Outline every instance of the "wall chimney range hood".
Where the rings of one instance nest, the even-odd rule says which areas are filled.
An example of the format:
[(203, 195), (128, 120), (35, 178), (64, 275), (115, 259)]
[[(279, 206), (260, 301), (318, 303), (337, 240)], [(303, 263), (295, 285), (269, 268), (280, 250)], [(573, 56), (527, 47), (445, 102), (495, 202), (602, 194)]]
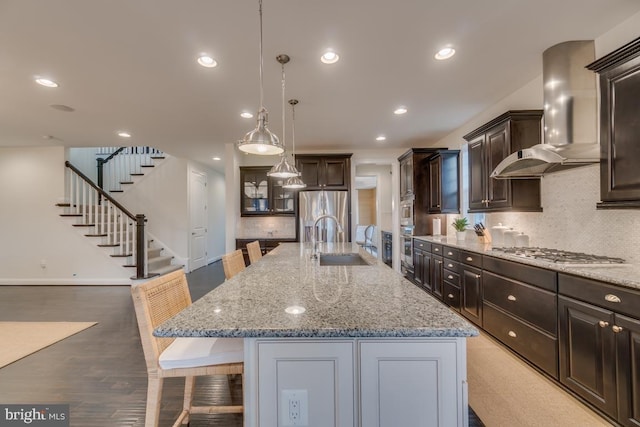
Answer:
[(595, 49), (593, 40), (586, 41), (570, 41), (558, 44), (547, 49), (543, 54), (544, 132), (544, 143), (512, 153), (496, 166), (490, 177), (499, 179), (534, 178), (547, 174), (590, 164), (600, 163), (600, 149), (597, 139), (597, 118), (596, 75), (584, 67), (595, 60)]

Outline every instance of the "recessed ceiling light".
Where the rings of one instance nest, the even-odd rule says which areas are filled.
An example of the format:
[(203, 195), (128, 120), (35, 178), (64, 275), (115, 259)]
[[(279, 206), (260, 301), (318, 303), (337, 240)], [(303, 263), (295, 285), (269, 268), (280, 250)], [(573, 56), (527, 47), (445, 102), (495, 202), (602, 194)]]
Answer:
[(326, 64), (332, 64), (336, 63), (339, 59), (339, 55), (335, 52), (332, 50), (327, 50), (321, 57), (321, 62), (325, 63)]
[(200, 65), (204, 67), (211, 68), (217, 67), (218, 64), (216, 60), (209, 56), (205, 54), (202, 55), (197, 58), (197, 61)]
[(386, 140), (386, 136), (382, 135), (376, 137), (376, 141), (384, 141)]
[(402, 106), (400, 107), (399, 107), (394, 110), (394, 114), (399, 115), (405, 114), (408, 111), (406, 107)]
[(240, 114), (242, 118), (253, 118), (253, 114), (249, 112), (243, 112)]
[(36, 77), (35, 82), (43, 86), (53, 88), (57, 88), (59, 85), (55, 81), (45, 78), (37, 78)]
[(221, 159), (221, 158), (216, 156), (216, 157), (211, 158), (215, 161), (220, 161)]
[(130, 138), (132, 135), (128, 132), (124, 131), (120, 131), (116, 134), (120, 137), (125, 138)]
[(435, 54), (435, 59), (439, 60), (443, 60), (451, 58), (455, 53), (455, 49), (454, 49), (450, 47), (446, 47), (441, 49)]

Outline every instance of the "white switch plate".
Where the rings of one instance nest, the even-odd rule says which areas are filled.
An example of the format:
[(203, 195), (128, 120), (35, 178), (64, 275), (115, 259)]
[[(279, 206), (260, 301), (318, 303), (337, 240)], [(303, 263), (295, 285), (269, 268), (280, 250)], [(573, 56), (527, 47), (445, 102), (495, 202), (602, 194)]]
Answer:
[(280, 411), (279, 418), (281, 427), (291, 427), (295, 426), (300, 427), (308, 427), (308, 394), (307, 390), (281, 390), (281, 396)]

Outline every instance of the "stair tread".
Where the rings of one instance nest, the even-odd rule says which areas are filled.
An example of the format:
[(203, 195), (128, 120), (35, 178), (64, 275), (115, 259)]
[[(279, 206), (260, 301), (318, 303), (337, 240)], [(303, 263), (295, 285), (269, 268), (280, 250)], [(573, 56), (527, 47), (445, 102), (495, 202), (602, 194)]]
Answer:
[[(109, 236), (106, 233), (104, 234), (85, 234), (86, 237), (104, 237)], [(99, 244), (98, 246), (100, 246)]]
[(60, 214), (61, 217), (81, 217), (84, 215), (80, 214)]
[(155, 165), (139, 165), (143, 168), (147, 167), (155, 167)]
[(167, 157), (163, 156), (151, 156), (151, 159), (164, 159)]
[(91, 223), (89, 224), (71, 224), (75, 227), (92, 227), (96, 225), (92, 223)]
[(134, 176), (142, 176), (145, 174), (141, 173), (132, 173), (129, 175)]
[(124, 191), (122, 190), (110, 190), (110, 192), (115, 193), (120, 193)]
[(61, 207), (69, 207), (72, 205), (69, 203), (58, 203), (54, 206)]
[(127, 253), (129, 254), (113, 254), (109, 256), (116, 258), (121, 257), (128, 257), (132, 256), (132, 253)]
[(121, 181), (120, 184), (134, 184), (134, 182), (132, 181)]
[(181, 265), (172, 265), (174, 264), (166, 266), (156, 269), (152, 270), (149, 270), (149, 275), (154, 274), (163, 275), (183, 268), (183, 266)]

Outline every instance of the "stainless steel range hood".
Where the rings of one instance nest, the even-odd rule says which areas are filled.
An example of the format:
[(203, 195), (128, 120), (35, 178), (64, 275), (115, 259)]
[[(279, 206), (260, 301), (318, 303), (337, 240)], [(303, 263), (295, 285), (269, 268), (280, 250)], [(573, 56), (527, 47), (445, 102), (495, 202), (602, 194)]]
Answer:
[(490, 176), (499, 179), (540, 177), (546, 174), (600, 162), (600, 150), (597, 140), (597, 120), (596, 75), (584, 67), (595, 60), (594, 41), (569, 41), (548, 48), (543, 54), (544, 116), (544, 143), (513, 153), (500, 162)]

